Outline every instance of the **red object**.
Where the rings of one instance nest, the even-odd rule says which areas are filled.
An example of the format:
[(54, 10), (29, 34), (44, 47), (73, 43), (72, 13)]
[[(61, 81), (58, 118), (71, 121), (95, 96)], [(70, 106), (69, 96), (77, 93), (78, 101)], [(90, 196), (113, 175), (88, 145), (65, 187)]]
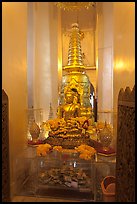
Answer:
[(43, 144), (43, 141), (41, 140), (36, 141), (38, 142), (34, 142), (30, 140), (28, 140), (28, 144), (31, 145), (36, 145)]
[(104, 150), (102, 147), (98, 147), (100, 148), (97, 148), (97, 152), (99, 153), (109, 155), (117, 153), (116, 152), (114, 148), (110, 147), (109, 148), (108, 150)]
[(114, 148), (110, 147), (109, 148), (107, 151), (103, 149), (102, 144), (101, 143), (97, 141), (91, 140), (94, 144), (94, 147), (98, 153), (102, 154), (107, 155), (115, 154), (116, 152)]
[(115, 202), (115, 184), (116, 178), (113, 176), (106, 176), (101, 183), (101, 187), (103, 195), (103, 201), (106, 202)]
[(87, 130), (89, 125), (89, 121), (87, 120), (85, 120), (82, 126), (83, 128)]
[(109, 156), (117, 154), (116, 153), (116, 152), (114, 148), (110, 147), (108, 151), (105, 151), (103, 148), (101, 143), (97, 141), (91, 139), (91, 146), (93, 146), (97, 152), (98, 153), (103, 154), (101, 155)]

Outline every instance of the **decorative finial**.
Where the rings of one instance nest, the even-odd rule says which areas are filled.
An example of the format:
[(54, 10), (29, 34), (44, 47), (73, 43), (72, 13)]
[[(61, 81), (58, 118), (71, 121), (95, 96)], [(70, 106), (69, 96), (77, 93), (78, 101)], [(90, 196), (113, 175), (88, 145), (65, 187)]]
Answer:
[(73, 23), (71, 26), (72, 28), (77, 27), (79, 29), (78, 23)]
[(80, 39), (81, 41), (81, 36), (78, 24), (77, 23), (73, 23), (72, 26), (72, 30), (70, 40), (68, 54), (68, 63), (65, 67), (64, 69), (67, 71), (84, 71), (85, 67), (83, 63), (83, 57), (81, 48), (81, 44)]

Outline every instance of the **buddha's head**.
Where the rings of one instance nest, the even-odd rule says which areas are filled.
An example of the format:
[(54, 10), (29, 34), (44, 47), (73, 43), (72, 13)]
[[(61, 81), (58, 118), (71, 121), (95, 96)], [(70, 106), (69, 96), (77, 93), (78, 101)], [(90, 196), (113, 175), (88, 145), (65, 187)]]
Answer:
[(67, 92), (65, 95), (65, 99), (66, 103), (70, 104), (73, 103), (74, 95), (74, 93), (72, 92)]
[(69, 91), (65, 93), (65, 99), (66, 103), (68, 103), (69, 104), (74, 102), (74, 99), (77, 104), (78, 100), (78, 93), (76, 89), (72, 89), (70, 90)]

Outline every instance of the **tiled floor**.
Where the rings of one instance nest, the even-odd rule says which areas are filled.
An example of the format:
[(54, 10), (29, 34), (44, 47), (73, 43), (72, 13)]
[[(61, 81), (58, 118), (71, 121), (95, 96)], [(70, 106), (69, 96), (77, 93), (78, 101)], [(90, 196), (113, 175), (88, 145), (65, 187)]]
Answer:
[(74, 201), (66, 200), (57, 199), (47, 198), (40, 198), (34, 197), (20, 196), (15, 196), (12, 200), (12, 202), (77, 202), (79, 201), (75, 201), (73, 200)]

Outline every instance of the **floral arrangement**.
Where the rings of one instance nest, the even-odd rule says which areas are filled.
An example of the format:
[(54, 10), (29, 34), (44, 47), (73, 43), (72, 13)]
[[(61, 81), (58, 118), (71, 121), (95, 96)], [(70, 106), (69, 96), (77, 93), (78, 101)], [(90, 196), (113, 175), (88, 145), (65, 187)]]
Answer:
[(96, 151), (93, 147), (86, 145), (82, 144), (84, 145), (81, 145), (77, 147), (74, 148), (78, 151), (77, 152), (81, 153), (80, 154), (79, 157), (82, 159), (89, 160), (95, 155)]
[(79, 158), (87, 160), (89, 160), (95, 155), (96, 151), (93, 147), (89, 146), (84, 144), (77, 147), (74, 148), (76, 149), (63, 149), (62, 146), (54, 146), (52, 149), (51, 145), (46, 143), (47, 144), (42, 144), (38, 146), (37, 147), (37, 156), (46, 156), (51, 150), (55, 150), (62, 153), (79, 153)]
[(46, 153), (50, 153), (49, 152), (52, 148), (50, 144), (42, 144), (38, 146), (37, 145), (36, 151), (37, 149), (37, 155), (40, 156), (45, 156), (48, 154)]
[(59, 152), (61, 152), (63, 148), (61, 147), (63, 146), (55, 146), (54, 145), (53, 150), (55, 150)]

